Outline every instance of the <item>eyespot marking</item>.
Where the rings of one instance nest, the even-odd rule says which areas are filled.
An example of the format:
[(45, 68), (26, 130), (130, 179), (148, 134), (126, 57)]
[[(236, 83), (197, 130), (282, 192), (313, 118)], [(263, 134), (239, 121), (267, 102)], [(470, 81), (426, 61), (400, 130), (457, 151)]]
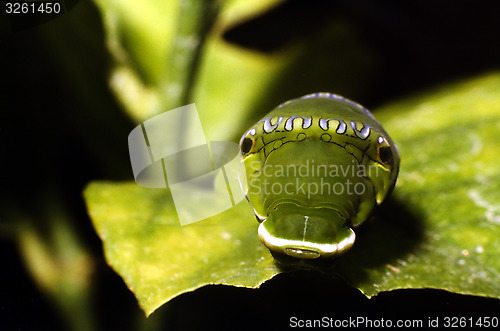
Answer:
[(363, 123), (351, 121), (350, 123), (352, 128), (353, 128), (355, 134), (358, 138), (365, 139), (370, 135), (370, 132), (371, 128)]
[(309, 128), (312, 124), (312, 118), (310, 117), (306, 117), (308, 118), (300, 117), (303, 119), (303, 123), (302, 125), (303, 129), (305, 129)]
[(254, 145), (254, 140), (248, 137), (245, 137), (242, 141), (240, 145), (241, 150), (243, 154), (245, 154), (249, 153), (252, 149)]
[(286, 131), (290, 131), (293, 130), (293, 125), (294, 127), (293, 123), (294, 119), (298, 117), (296, 116), (292, 116), (286, 120), (284, 128)]
[(355, 151), (353, 146), (350, 144), (346, 144), (345, 149), (348, 152), (346, 153), (353, 154), (354, 154)]
[(329, 134), (325, 133), (321, 135), (320, 139), (325, 142), (330, 142), (332, 140), (332, 136)]
[(281, 139), (277, 140), (276, 140), (273, 145), (274, 149), (277, 149), (282, 146), (283, 143)]
[(347, 128), (347, 127), (344, 121), (340, 120), (335, 120), (338, 121), (338, 125), (336, 131), (339, 134), (344, 134), (346, 132)]
[(379, 148), (378, 155), (379, 153), (379, 158), (383, 163), (387, 164), (392, 163), (393, 159), (393, 155), (392, 151), (390, 147), (386, 146), (387, 147), (383, 147)]
[[(270, 133), (276, 129), (283, 119), (281, 116), (277, 118), (275, 117), (269, 118), (265, 120), (264, 121), (263, 129), (266, 133)], [(273, 120), (277, 121), (275, 122), (277, 123), (272, 124)]]
[(329, 121), (331, 120), (326, 120), (322, 118), (319, 121), (319, 125), (321, 129), (326, 130), (324, 131), (328, 130), (329, 126)]

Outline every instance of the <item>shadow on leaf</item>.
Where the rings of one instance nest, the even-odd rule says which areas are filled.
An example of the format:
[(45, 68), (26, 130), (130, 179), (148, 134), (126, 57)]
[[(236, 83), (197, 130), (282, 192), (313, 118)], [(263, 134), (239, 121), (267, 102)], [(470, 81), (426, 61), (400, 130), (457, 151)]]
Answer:
[(352, 249), (335, 259), (313, 260), (300, 260), (278, 255), (274, 255), (278, 265), (283, 272), (289, 272), (299, 270), (314, 270), (337, 277), (343, 278), (352, 285), (361, 284), (370, 278), (367, 271), (384, 267), (398, 260), (404, 260), (407, 255), (412, 253), (422, 240), (423, 236), (423, 225), (420, 217), (404, 205), (395, 197), (391, 197), (384, 205), (377, 210), (373, 218), (356, 230), (357, 238)]

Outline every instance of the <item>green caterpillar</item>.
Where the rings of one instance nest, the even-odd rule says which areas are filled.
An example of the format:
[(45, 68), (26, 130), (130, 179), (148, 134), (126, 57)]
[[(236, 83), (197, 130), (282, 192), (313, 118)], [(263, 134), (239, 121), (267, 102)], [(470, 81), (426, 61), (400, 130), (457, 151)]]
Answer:
[(305, 259), (334, 256), (349, 249), (355, 241), (354, 229), (368, 218), (376, 206), (382, 203), (394, 187), (398, 175), (400, 160), (397, 148), (380, 124), (367, 109), (356, 103), (340, 96), (328, 93), (314, 93), (281, 104), (253, 126), (241, 137), (240, 146), (243, 162), (244, 179), (240, 182), (260, 224), (257, 232), (261, 240), (271, 251)]

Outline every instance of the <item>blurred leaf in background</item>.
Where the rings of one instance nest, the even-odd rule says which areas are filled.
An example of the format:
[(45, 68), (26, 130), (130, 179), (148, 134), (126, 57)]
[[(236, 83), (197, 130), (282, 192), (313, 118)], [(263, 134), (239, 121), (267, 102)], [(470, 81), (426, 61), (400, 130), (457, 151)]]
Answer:
[(15, 328), (45, 329), (44, 324), (56, 328), (88, 331), (97, 329), (101, 323), (95, 313), (97, 281), (96, 272), (102, 265), (99, 243), (90, 227), (81, 196), (81, 191), (89, 177), (104, 177), (117, 179), (130, 178), (130, 171), (121, 165), (129, 162), (126, 145), (121, 144), (132, 126), (109, 92), (107, 77), (109, 58), (102, 41), (103, 33), (98, 12), (92, 4), (84, 1), (54, 20), (31, 29), (27, 29), (3, 37), (1, 51), (2, 93), (0, 115), (0, 132), (2, 141), (0, 230), (3, 251), (7, 253), (6, 263), (9, 267), (2, 268), (2, 305), (1, 328), (10, 321)]
[[(370, 51), (363, 43), (359, 42), (351, 21), (329, 21), (323, 16), (321, 26), (313, 25), (318, 29), (323, 28), (309, 40), (299, 39), (271, 53), (248, 49), (226, 42), (223, 32), (277, 5), (283, 1), (263, 0), (249, 3), (244, 1), (213, 2), (209, 1), (187, 1), (180, 7), (174, 2), (168, 2), (158, 5), (153, 1), (142, 4), (142, 10), (137, 10), (135, 2), (126, 1), (118, 3), (97, 1), (103, 13), (107, 36), (107, 45), (116, 62), (110, 80), (112, 88), (134, 121), (139, 122), (170, 109), (192, 102), (196, 102), (208, 140), (236, 140), (250, 120), (286, 99), (320, 89), (335, 90), (345, 94), (359, 94), (367, 85), (374, 66)], [(148, 12), (151, 19), (145, 24), (139, 24)], [(299, 68), (307, 67), (309, 72), (306, 77)], [(200, 29), (200, 22), (205, 22), (204, 29)], [(228, 119), (232, 120), (233, 125), (226, 125)], [(194, 76), (191, 80), (185, 80), (188, 75)], [(198, 56), (199, 60), (188, 60)]]

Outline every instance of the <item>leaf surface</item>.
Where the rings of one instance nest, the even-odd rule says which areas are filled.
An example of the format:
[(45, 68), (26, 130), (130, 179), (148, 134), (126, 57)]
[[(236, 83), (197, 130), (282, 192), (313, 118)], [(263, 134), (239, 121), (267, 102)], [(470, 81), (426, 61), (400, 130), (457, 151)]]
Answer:
[[(500, 298), (500, 262), (497, 255), (500, 250), (500, 169), (497, 164), (500, 153), (500, 74), (491, 74), (391, 104), (374, 112), (398, 146), (402, 161), (399, 179), (392, 197), (376, 214), (375, 219), (359, 228), (357, 241), (351, 251), (322, 267), (324, 272), (344, 279), (370, 297), (382, 291), (412, 288), (437, 288), (459, 293)], [(148, 315), (173, 297), (208, 284), (222, 284), (255, 288), (282, 271), (269, 252), (260, 242), (257, 235), (257, 223), (247, 202), (243, 201), (231, 209), (204, 221), (181, 227), (178, 222), (170, 193), (166, 190), (143, 188), (134, 183), (93, 182), (85, 191), (85, 198), (95, 227), (104, 244), (105, 255), (109, 263), (123, 278), (138, 299), (140, 305)], [(198, 206), (199, 197), (193, 196), (193, 206)]]

